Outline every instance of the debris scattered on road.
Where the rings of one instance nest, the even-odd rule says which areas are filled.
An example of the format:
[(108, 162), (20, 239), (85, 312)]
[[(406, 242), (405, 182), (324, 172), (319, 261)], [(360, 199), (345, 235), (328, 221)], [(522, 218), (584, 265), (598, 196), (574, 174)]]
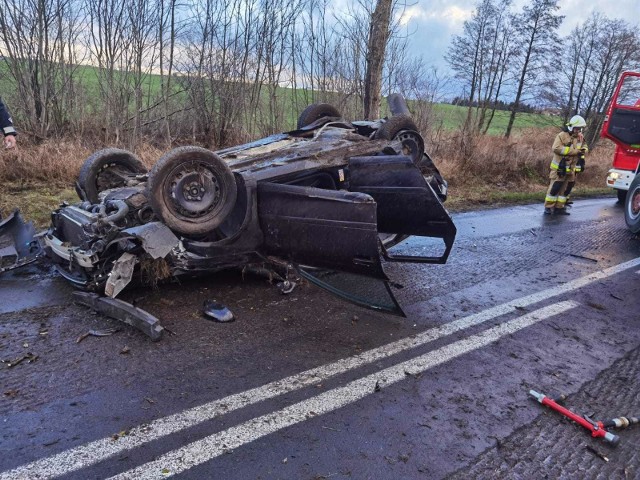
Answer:
[(28, 351), (25, 355), (14, 360), (3, 360), (0, 362), (7, 364), (7, 368), (11, 368), (23, 362), (24, 361), (26, 361), (26, 363), (31, 363), (35, 362), (38, 358), (38, 356)]
[(155, 404), (156, 402), (156, 401), (148, 397), (144, 397), (144, 400), (151, 404)]
[(46, 447), (51, 446), (59, 442), (60, 440), (60, 438), (58, 438), (56, 439), (42, 444)]
[(609, 462), (609, 458), (599, 451), (593, 447), (589, 445), (585, 445), (585, 448), (592, 453), (606, 462)]
[(130, 352), (130, 348), (128, 346), (124, 346), (120, 352), (118, 353), (123, 354), (129, 354)]
[(79, 343), (88, 337), (91, 336), (101, 337), (110, 336), (120, 331), (120, 329), (112, 328), (100, 330), (91, 330), (81, 335), (76, 339), (76, 343)]
[(296, 288), (297, 284), (296, 282), (288, 280), (285, 280), (285, 281), (277, 283), (277, 287), (280, 291), (283, 294), (287, 294), (292, 293), (295, 288)]
[(15, 389), (11, 389), (6, 391), (2, 394), (6, 397), (10, 398), (14, 398), (18, 396), (19, 392), (19, 390)]
[(111, 437), (113, 440), (117, 440), (122, 437), (129, 435), (129, 430), (124, 430), (112, 435)]
[(332, 431), (337, 432), (341, 432), (341, 430), (325, 426), (322, 426), (321, 428)]
[(235, 318), (232, 312), (224, 305), (220, 303), (215, 300), (205, 300), (203, 306), (203, 313), (215, 321), (222, 323), (233, 322)]
[(587, 305), (595, 309), (600, 310), (606, 310), (606, 306), (605, 308), (603, 305), (593, 302), (587, 302)]
[(596, 263), (598, 262), (598, 260), (593, 258), (568, 252), (559, 250), (551, 249), (552, 252), (570, 256), (572, 257), (581, 259)]
[(612, 293), (610, 293), (610, 296), (618, 300), (623, 301), (623, 298), (620, 297)]
[(94, 293), (84, 292), (74, 292), (73, 297), (75, 302), (82, 304), (110, 317), (120, 321), (140, 330), (148, 336), (154, 341), (159, 341), (162, 337), (164, 329), (160, 324), (158, 319), (154, 316), (145, 311), (121, 300), (101, 296)]
[(376, 381), (374, 388), (374, 392), (378, 392), (381, 391), (381, 387), (380, 386), (379, 381)]

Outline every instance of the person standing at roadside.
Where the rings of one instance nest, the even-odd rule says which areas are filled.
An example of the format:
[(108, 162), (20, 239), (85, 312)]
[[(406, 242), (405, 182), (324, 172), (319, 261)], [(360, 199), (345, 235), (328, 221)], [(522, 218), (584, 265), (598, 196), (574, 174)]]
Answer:
[(582, 116), (574, 115), (567, 125), (567, 131), (560, 132), (555, 138), (552, 149), (554, 155), (550, 167), (550, 184), (545, 198), (544, 209), (544, 214), (570, 215), (566, 209), (567, 199), (575, 183), (577, 173), (584, 171), (585, 163), (585, 156), (589, 148), (584, 140), (583, 131), (587, 124)]
[(3, 141), (5, 148), (10, 149), (16, 147), (16, 139), (17, 133), (13, 125), (12, 119), (6, 107), (0, 98), (0, 127), (4, 136), (4, 141)]

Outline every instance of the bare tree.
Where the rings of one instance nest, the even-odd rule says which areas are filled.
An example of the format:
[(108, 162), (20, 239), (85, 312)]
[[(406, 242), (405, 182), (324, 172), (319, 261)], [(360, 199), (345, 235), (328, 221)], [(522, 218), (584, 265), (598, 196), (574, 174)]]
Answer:
[(15, 109), (23, 113), (26, 128), (37, 137), (46, 137), (50, 132), (62, 133), (73, 116), (72, 109), (77, 106), (74, 92), (78, 87), (76, 80), (76, 66), (78, 62), (75, 46), (79, 33), (83, 13), (81, 5), (73, 0), (1, 0), (0, 5), (0, 56), (7, 66), (16, 88), (17, 92)]
[(382, 73), (385, 57), (385, 53), (389, 36), (389, 31), (393, 0), (377, 0), (376, 6), (371, 16), (367, 48), (367, 65), (364, 84), (364, 115), (366, 119), (379, 118), (379, 112), (381, 95)]
[[(510, 40), (512, 33), (509, 23), (509, 1), (497, 4), (492, 0), (481, 0), (477, 5), (473, 17), (465, 22), (462, 34), (454, 37), (445, 58), (458, 77), (469, 91), (467, 116), (463, 129), (467, 131), (479, 132), (483, 129), (487, 131), (492, 120), (496, 103), (500, 94), (511, 55)], [(493, 107), (488, 114), (488, 108)]]
[(550, 76), (545, 88), (544, 99), (562, 109), (564, 121), (574, 114), (581, 114), (587, 121), (586, 139), (591, 144), (595, 144), (598, 139), (607, 103), (612, 95), (619, 76), (625, 70), (632, 70), (640, 68), (640, 38), (636, 28), (622, 20), (612, 20), (601, 14), (595, 13), (584, 23), (576, 27), (567, 38), (563, 39), (561, 43), (566, 46), (562, 53), (560, 65), (556, 76)]
[(529, 4), (525, 5), (521, 14), (514, 16), (514, 32), (518, 32), (515, 40), (524, 46), (518, 57), (519, 67), (516, 94), (512, 106), (508, 124), (505, 134), (505, 138), (510, 136), (523, 93), (543, 71), (555, 68), (549, 60), (553, 54), (553, 47), (558, 44), (557, 30), (563, 20), (563, 16), (554, 14), (559, 8), (556, 0), (534, 0)]

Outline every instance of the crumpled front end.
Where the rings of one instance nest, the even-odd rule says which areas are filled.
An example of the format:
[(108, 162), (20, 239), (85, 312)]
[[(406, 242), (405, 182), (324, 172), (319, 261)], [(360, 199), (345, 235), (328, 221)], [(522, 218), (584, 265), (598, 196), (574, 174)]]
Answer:
[(163, 262), (163, 268), (156, 267), (154, 272), (150, 265), (161, 262), (175, 248), (179, 246), (180, 241), (165, 225), (153, 221), (146, 211), (146, 202), (140, 190), (132, 189), (128, 191), (122, 189), (114, 196), (97, 205), (86, 202), (70, 206), (63, 206), (52, 213), (52, 227), (40, 239), (43, 250), (54, 263), (59, 274), (79, 288), (90, 291), (104, 291), (108, 296), (115, 297), (133, 278), (134, 270), (146, 267), (146, 273), (167, 276), (171, 273), (169, 267)]

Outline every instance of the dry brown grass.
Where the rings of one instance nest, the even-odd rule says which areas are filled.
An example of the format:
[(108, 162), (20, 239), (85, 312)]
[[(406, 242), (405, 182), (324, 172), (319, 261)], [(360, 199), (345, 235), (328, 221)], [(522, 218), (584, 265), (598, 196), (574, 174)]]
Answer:
[[(546, 186), (548, 182), (549, 167), (552, 157), (551, 146), (558, 130), (552, 129), (533, 129), (521, 132), (509, 139), (493, 136), (481, 136), (474, 138), (463, 138), (459, 132), (447, 134), (443, 136), (434, 160), (453, 188), (486, 186), (487, 187), (529, 189), (536, 186)], [(579, 175), (578, 184), (587, 185), (595, 188), (604, 186), (604, 180), (613, 158), (614, 146), (610, 141), (601, 141), (590, 153), (587, 158), (587, 165), (584, 173)]]
[[(17, 182), (23, 184), (31, 182), (44, 182), (62, 185), (72, 184), (75, 180), (84, 161), (90, 154), (102, 147), (75, 140), (59, 140), (49, 139), (40, 143), (30, 143), (21, 136), (19, 146), (12, 150), (4, 150), (0, 152), (0, 182)], [(154, 164), (163, 152), (154, 146), (145, 143), (134, 151), (146, 165), (150, 166)]]

